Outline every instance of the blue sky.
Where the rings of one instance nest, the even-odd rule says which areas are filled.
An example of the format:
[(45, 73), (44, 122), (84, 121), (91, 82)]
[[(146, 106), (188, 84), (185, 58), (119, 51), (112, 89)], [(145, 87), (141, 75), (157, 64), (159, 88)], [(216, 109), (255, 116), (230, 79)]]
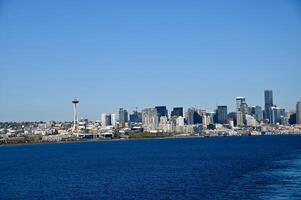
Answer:
[(191, 107), (201, 107), (211, 112), (218, 103), (228, 105), (230, 111), (234, 109), (236, 96), (245, 96), (249, 105), (263, 105), (263, 89), (270, 89), (274, 90), (274, 100), (276, 104), (287, 109), (294, 108), (297, 101), (301, 96), (301, 3), (296, 0), (257, 0), (247, 1), (233, 0), (193, 1), (161, 0), (143, 1), (139, 0), (85, 1), (34, 1), (0, 0), (0, 121), (47, 120), (72, 120), (72, 97), (80, 98), (79, 115), (93, 120), (99, 119), (102, 112), (116, 112), (120, 106), (129, 110), (159, 105)]

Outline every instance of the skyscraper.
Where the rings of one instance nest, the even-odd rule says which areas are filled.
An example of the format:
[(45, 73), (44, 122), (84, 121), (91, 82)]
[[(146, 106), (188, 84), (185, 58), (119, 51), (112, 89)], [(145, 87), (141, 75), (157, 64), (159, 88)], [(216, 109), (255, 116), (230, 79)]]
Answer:
[(265, 107), (264, 118), (269, 120), (271, 123), (271, 118), (270, 111), (272, 106), (273, 108), (273, 94), (272, 90), (266, 90), (264, 91)]
[(243, 122), (245, 125), (246, 123), (246, 115), (250, 114), (249, 113), (249, 108), (246, 102), (242, 103), (241, 106), (240, 111), (242, 112)]
[(289, 116), (289, 124), (292, 125), (296, 124), (296, 113), (294, 112), (293, 114), (292, 112)]
[(246, 116), (249, 112), (249, 110), (248, 106), (244, 97), (236, 97), (236, 112), (238, 116), (235, 117), (238, 118), (239, 118), (237, 122), (238, 127), (239, 126), (243, 126), (244, 125), (246, 120)]
[(243, 119), (243, 115), (241, 111), (237, 111), (236, 114), (237, 126), (244, 126)]
[(227, 110), (227, 106), (218, 106), (217, 109), (217, 119), (218, 123), (225, 124), (227, 123), (227, 113), (228, 115)]
[(166, 106), (156, 106), (155, 108), (157, 112), (158, 116), (158, 119), (160, 119), (160, 117), (164, 116), (168, 117), (168, 112)]
[(242, 111), (240, 110), (241, 108), (241, 104), (245, 103), (246, 102), (244, 97), (236, 97), (236, 111)]
[(194, 113), (193, 117), (194, 119), (194, 124), (201, 124), (202, 122), (202, 117), (200, 113), (200, 111), (199, 113), (197, 109)]
[(194, 108), (188, 108), (187, 112), (185, 114), (186, 123), (189, 125), (191, 125), (195, 123), (194, 120), (194, 114), (196, 111), (196, 109)]
[(131, 113), (130, 116), (130, 122), (134, 123), (138, 123), (142, 122), (142, 113), (137, 111), (133, 111), (132, 115)]
[(301, 100), (297, 102), (296, 107), (296, 124), (301, 124)]
[(112, 114), (111, 115), (111, 124), (112, 126), (116, 126), (116, 114), (114, 113)]
[(159, 120), (157, 110), (154, 108), (147, 108), (142, 110), (142, 122), (146, 130), (152, 130), (157, 128), (159, 123)]
[(101, 116), (101, 123), (102, 127), (105, 127), (111, 125), (111, 115), (106, 113), (102, 113)]
[(280, 124), (281, 115), (282, 117), (284, 114), (284, 109), (278, 108), (280, 107), (272, 106), (270, 109), (270, 114), (269, 118), (271, 119), (270, 123), (275, 124), (279, 123)]
[(128, 114), (127, 110), (126, 110), (122, 108), (120, 108), (119, 111), (119, 122), (120, 124), (124, 124), (124, 123), (128, 122)]
[(263, 120), (263, 114), (262, 107), (260, 106), (256, 106), (255, 109), (255, 115), (254, 113), (256, 120), (261, 121)]
[(177, 107), (173, 108), (173, 110), (171, 112), (171, 117), (177, 117), (182, 116), (183, 118), (183, 107)]
[(248, 107), (248, 111), (249, 115), (255, 115), (255, 113), (256, 107), (254, 106), (250, 106), (252, 107)]

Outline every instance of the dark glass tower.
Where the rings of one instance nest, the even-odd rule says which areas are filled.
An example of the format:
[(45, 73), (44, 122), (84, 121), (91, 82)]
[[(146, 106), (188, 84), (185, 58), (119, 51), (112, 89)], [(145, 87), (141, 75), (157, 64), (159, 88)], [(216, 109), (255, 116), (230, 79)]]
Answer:
[(130, 122), (135, 123), (141, 123), (142, 121), (142, 113), (138, 112), (139, 111), (134, 111), (133, 114), (130, 114)]
[(227, 122), (227, 106), (218, 106), (217, 109), (217, 119), (218, 123), (222, 124), (226, 124)]
[(160, 117), (164, 116), (168, 117), (168, 112), (166, 106), (156, 106), (155, 108), (157, 112), (158, 116), (159, 121), (160, 119)]
[(173, 110), (171, 112), (171, 117), (177, 117), (182, 116), (183, 118), (183, 107), (177, 107), (173, 108)]
[(269, 121), (271, 121), (270, 112), (270, 110), (273, 105), (273, 94), (272, 90), (265, 90), (264, 92), (265, 106), (265, 110), (264, 115), (265, 119), (269, 119)]

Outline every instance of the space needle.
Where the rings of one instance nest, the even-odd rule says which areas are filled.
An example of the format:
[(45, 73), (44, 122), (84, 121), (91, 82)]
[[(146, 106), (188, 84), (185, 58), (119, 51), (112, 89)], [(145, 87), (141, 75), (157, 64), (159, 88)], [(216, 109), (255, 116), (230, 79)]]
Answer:
[(77, 130), (78, 126), (78, 116), (77, 105), (79, 102), (80, 101), (76, 98), (72, 100), (73, 108), (73, 130)]

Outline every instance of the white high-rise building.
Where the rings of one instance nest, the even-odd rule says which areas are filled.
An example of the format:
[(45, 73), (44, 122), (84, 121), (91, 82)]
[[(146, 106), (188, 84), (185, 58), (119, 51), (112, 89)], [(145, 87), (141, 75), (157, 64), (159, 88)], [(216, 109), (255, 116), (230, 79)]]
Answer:
[(258, 121), (252, 116), (247, 114), (246, 117), (246, 125), (250, 127), (255, 127), (259, 125)]
[(116, 114), (114, 113), (110, 114), (106, 113), (102, 113), (101, 116), (101, 121), (102, 127), (111, 126), (116, 126)]
[(115, 127), (116, 125), (116, 115), (117, 114), (113, 113), (111, 115), (111, 125)]
[(102, 127), (105, 127), (111, 125), (111, 115), (106, 113), (102, 113), (101, 116), (101, 123)]
[(142, 110), (142, 122), (144, 127), (147, 131), (157, 129), (158, 127), (159, 121), (157, 111), (155, 108), (149, 108)]
[(180, 116), (178, 118), (177, 116), (176, 122), (176, 126), (184, 126), (184, 117)]
[(160, 119), (160, 124), (167, 124), (168, 120), (169, 119), (165, 116), (161, 116)]

